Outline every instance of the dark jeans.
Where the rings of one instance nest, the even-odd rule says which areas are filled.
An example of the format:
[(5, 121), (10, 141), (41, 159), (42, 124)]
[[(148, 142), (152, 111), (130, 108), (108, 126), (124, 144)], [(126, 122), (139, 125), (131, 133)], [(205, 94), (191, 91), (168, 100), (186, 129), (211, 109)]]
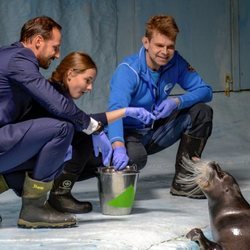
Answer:
[(104, 165), (102, 165), (102, 162), (101, 153), (98, 158), (94, 156), (92, 140), (92, 136), (80, 132), (76, 132), (74, 135), (72, 143), (72, 159), (66, 162), (64, 167), (64, 171), (72, 173), (79, 175), (78, 181), (88, 179), (96, 176), (97, 168)]
[(181, 110), (174, 113), (169, 117), (156, 121), (153, 128), (145, 133), (142, 131), (137, 131), (125, 130), (125, 139), (127, 151), (129, 157), (131, 162), (136, 164), (138, 169), (142, 169), (146, 165), (147, 161), (147, 156), (158, 152), (169, 147), (179, 140), (184, 133), (197, 138), (203, 138), (206, 140), (211, 135), (212, 129), (212, 125), (213, 113), (212, 108), (205, 104), (201, 103), (195, 105), (190, 108)]

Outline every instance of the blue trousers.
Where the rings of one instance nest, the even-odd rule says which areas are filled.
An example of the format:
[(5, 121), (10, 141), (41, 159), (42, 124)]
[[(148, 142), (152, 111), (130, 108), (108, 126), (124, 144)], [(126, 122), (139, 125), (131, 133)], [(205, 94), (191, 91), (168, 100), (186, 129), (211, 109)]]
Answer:
[(8, 184), (15, 181), (17, 187), (19, 182), (23, 184), (24, 172), (27, 171), (32, 171), (33, 179), (46, 182), (54, 179), (62, 170), (65, 156), (73, 138), (74, 128), (72, 124), (68, 122), (59, 120), (52, 118), (36, 118), (38, 119), (33, 119), (14, 124), (14, 126), (20, 126), (24, 123), (30, 123), (30, 128), (23, 136), (21, 140), (13, 147), (6, 152), (0, 155), (0, 173), (3, 174)]

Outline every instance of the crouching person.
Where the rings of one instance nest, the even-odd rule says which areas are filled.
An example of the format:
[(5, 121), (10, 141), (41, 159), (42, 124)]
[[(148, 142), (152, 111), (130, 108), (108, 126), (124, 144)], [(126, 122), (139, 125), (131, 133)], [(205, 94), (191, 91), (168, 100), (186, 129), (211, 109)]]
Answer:
[[(39, 71), (40, 67), (47, 69), (53, 59), (59, 58), (59, 50), (61, 42), (61, 26), (49, 17), (38, 17), (30, 20), (22, 26), (20, 41), (8, 46), (0, 48), (0, 55), (1, 59), (0, 66), (0, 151), (0, 193), (5, 191), (9, 188), (13, 189), (18, 195), (22, 196), (22, 205), (17, 226), (27, 228), (57, 228), (70, 227), (76, 225), (76, 217), (70, 213), (61, 212), (52, 207), (47, 201), (47, 195), (53, 187), (54, 180), (60, 178), (68, 152), (70, 154), (71, 145), (75, 132), (86, 134), (91, 141), (97, 156), (100, 149), (102, 153), (103, 164), (108, 165), (112, 154), (112, 147), (106, 135), (103, 131), (103, 123), (111, 122), (125, 116), (130, 116), (147, 122), (155, 116), (141, 108), (125, 108), (97, 115), (98, 121), (78, 108), (73, 100), (78, 98), (91, 86), (96, 74), (95, 66), (87, 69), (78, 64), (64, 70), (62, 82), (52, 82), (45, 79)], [(70, 88), (61, 84), (66, 80), (74, 84)], [(72, 54), (81, 58), (87, 57), (78, 53)]]

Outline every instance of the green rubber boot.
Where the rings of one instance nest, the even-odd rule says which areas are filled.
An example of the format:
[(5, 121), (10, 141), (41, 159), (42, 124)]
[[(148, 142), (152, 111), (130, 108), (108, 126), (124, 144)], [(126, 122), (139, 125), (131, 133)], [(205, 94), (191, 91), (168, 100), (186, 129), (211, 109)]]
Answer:
[[(9, 188), (3, 176), (4, 175), (0, 175), (0, 194), (8, 190)], [(2, 222), (2, 218), (0, 214), (0, 224)]]
[(26, 173), (26, 175), (23, 189), (22, 202), (22, 207), (20, 213), (18, 222), (18, 226), (24, 228), (60, 228), (71, 227), (76, 225), (76, 216), (68, 213), (62, 213), (56, 210), (49, 205), (47, 201), (47, 194), (51, 189), (54, 181), (48, 182), (44, 182), (31, 179)]

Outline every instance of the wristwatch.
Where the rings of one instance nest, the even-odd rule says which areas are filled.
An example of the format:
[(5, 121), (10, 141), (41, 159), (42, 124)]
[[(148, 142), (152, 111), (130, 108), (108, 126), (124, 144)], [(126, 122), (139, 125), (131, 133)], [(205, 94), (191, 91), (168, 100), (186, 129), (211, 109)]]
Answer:
[(96, 130), (91, 134), (93, 135), (98, 135), (104, 130), (104, 126), (102, 122), (98, 121), (98, 125)]

